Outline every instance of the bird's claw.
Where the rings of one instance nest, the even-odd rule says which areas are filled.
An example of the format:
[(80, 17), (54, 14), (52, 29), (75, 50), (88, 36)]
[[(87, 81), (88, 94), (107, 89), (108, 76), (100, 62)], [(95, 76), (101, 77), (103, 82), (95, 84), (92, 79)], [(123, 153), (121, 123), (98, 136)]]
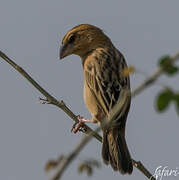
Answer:
[(77, 118), (79, 122), (75, 122), (72, 127), (71, 132), (74, 132), (75, 134), (79, 131), (83, 131), (81, 132), (85, 131), (83, 129), (84, 124), (83, 120), (84, 118), (79, 115), (78, 114)]

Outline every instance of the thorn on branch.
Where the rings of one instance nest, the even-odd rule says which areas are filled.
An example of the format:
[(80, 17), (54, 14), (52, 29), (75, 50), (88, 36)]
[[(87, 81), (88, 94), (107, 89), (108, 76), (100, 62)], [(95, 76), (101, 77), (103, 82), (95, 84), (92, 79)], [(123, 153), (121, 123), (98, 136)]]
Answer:
[(141, 162), (142, 161), (137, 161), (133, 160), (133, 166), (134, 166), (139, 170), (147, 177), (148, 177), (148, 179), (152, 180), (156, 180), (156, 179), (144, 166)]
[(65, 106), (65, 104), (63, 100), (62, 100), (57, 103), (61, 106)]
[(41, 98), (39, 97), (40, 104), (52, 104), (52, 102), (50, 100)]

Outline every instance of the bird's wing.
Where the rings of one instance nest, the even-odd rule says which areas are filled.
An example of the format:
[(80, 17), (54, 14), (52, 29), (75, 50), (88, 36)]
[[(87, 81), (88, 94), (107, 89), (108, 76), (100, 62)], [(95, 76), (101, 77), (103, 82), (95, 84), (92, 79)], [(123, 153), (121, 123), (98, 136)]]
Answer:
[[(123, 55), (118, 51), (116, 49), (114, 53), (103, 51), (98, 52), (98, 55), (93, 55), (91, 60), (86, 64), (86, 68), (84, 68), (85, 78), (85, 80), (88, 86), (91, 90), (97, 100), (98, 105), (102, 108), (105, 113), (105, 114), (110, 115), (109, 114), (114, 107), (122, 100), (123, 92), (127, 89), (130, 94), (130, 87), (129, 77), (124, 77), (121, 72), (127, 67)], [(125, 105), (123, 111), (130, 105), (130, 95), (129, 93), (129, 97), (127, 101), (123, 100)]]

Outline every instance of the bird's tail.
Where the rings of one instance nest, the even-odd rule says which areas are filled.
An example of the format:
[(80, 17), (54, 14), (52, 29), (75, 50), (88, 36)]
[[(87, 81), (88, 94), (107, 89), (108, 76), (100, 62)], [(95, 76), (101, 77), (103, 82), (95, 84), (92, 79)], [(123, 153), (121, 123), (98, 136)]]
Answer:
[(123, 174), (127, 174), (125, 173), (131, 174), (133, 170), (132, 160), (125, 140), (125, 136), (124, 131), (121, 131), (121, 129), (117, 128), (113, 129), (112, 129), (107, 132), (103, 132), (103, 139), (102, 152), (102, 156), (105, 164), (111, 164), (112, 168), (119, 171)]

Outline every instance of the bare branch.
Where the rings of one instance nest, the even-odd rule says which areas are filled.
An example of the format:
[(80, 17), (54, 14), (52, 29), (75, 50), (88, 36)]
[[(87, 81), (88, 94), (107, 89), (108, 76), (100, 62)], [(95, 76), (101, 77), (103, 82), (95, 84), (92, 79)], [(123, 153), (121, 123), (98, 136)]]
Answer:
[[(76, 122), (78, 122), (77, 116), (67, 107), (63, 101), (59, 101), (54, 97), (51, 95), (36, 82), (28, 73), (24, 71), (22, 67), (18, 66), (13, 60), (8, 57), (1, 51), (0, 52), (0, 57), (6, 61), (8, 63), (14, 68), (24, 77), (38, 90), (46, 97), (46, 102), (47, 100), (49, 104), (52, 104), (57, 106), (61, 109), (72, 119)], [(90, 127), (84, 124), (84, 129), (86, 134), (88, 134), (92, 131), (93, 131)], [(101, 141), (101, 137), (96, 133), (92, 135), (98, 140)]]
[(136, 162), (138, 161), (133, 160), (133, 166), (134, 166), (144, 174), (148, 179), (152, 180), (156, 180), (156, 178), (154, 178), (152, 174), (148, 171), (140, 161)]

